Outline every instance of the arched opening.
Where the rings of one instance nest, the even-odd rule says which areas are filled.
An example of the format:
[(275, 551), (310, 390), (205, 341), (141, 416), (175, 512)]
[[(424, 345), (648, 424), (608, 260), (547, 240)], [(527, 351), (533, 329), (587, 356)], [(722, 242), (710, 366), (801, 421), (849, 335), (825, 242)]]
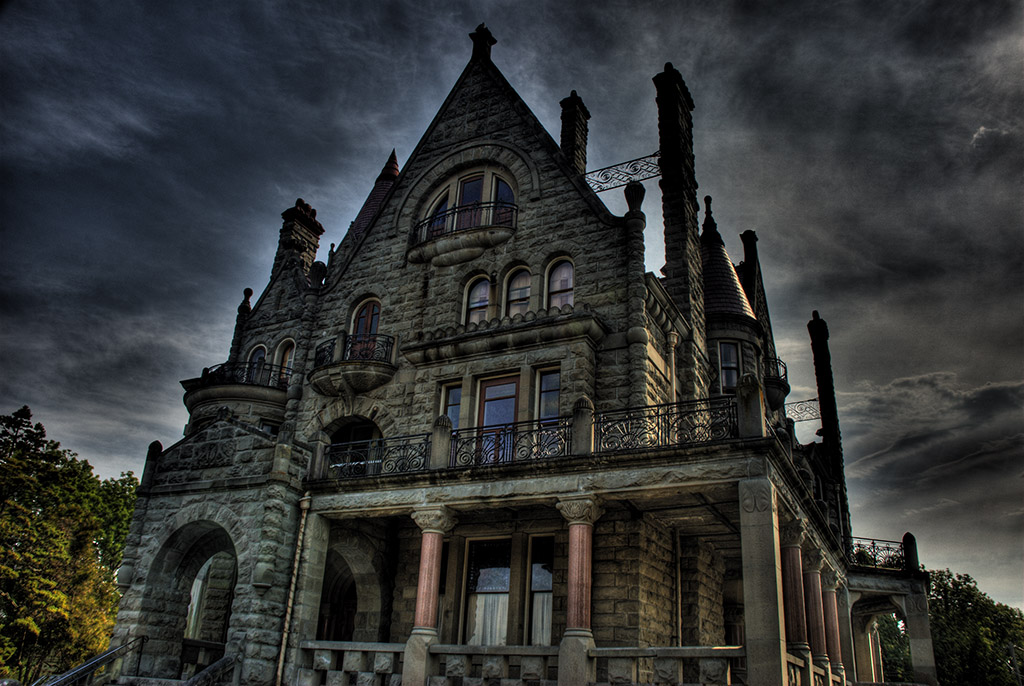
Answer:
[(380, 473), (380, 457), (378, 448), (382, 433), (375, 423), (362, 417), (352, 417), (329, 432), (330, 442), (326, 452), (328, 475), (334, 478), (338, 478)]
[(225, 529), (211, 521), (196, 521), (183, 527), (171, 535), (155, 557), (149, 573), (143, 602), (149, 608), (146, 627), (140, 627), (151, 639), (140, 660), (139, 673), (150, 677), (172, 679), (187, 679), (224, 656), (229, 633), (238, 572), (237, 557), (233, 541)]
[(317, 639), (339, 641), (378, 641), (387, 639), (389, 631), (388, 621), (389, 609), (384, 605), (388, 594), (383, 587), (386, 577), (384, 560), (382, 556), (383, 541), (345, 528), (333, 531), (333, 541), (327, 552), (317, 628)]

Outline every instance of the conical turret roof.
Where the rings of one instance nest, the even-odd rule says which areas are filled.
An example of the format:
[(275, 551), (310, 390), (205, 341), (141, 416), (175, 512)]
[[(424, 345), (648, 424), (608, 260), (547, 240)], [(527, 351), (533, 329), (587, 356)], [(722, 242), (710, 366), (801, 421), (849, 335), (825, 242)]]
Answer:
[(701, 253), (703, 270), (705, 315), (721, 314), (742, 315), (756, 319), (752, 308), (739, 280), (734, 266), (727, 252), (723, 241), (711, 212), (711, 196), (705, 196), (706, 210), (701, 239)]

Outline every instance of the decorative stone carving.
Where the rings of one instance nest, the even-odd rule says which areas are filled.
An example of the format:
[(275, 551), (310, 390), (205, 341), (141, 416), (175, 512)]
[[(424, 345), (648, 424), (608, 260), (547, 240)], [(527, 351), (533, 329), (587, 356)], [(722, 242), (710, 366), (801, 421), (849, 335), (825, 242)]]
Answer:
[(807, 522), (802, 518), (797, 518), (781, 526), (780, 530), (781, 544), (784, 547), (800, 547), (806, 538), (807, 532)]
[(802, 558), (803, 570), (806, 572), (820, 572), (824, 563), (824, 558), (820, 550), (816, 548), (803, 549)]
[(588, 497), (578, 498), (564, 499), (556, 503), (556, 507), (569, 524), (584, 524), (593, 525), (596, 520), (603, 514), (603, 510), (600, 508), (595, 499)]
[(825, 562), (822, 569), (822, 586), (824, 590), (836, 590), (845, 583), (845, 579), (841, 573), (835, 569), (827, 562)]
[(411, 516), (423, 532), (434, 532), (444, 534), (450, 532), (457, 522), (456, 516), (450, 509), (444, 506), (439, 506), (435, 508), (415, 510)]
[(756, 512), (766, 512), (770, 507), (774, 513), (776, 506), (770, 482), (766, 480), (760, 480), (748, 485), (745, 493), (741, 501), (741, 505), (744, 511), (749, 513)]
[(718, 658), (701, 658), (699, 663), (700, 667), (700, 683), (708, 685), (728, 684), (728, 664), (727, 660)]

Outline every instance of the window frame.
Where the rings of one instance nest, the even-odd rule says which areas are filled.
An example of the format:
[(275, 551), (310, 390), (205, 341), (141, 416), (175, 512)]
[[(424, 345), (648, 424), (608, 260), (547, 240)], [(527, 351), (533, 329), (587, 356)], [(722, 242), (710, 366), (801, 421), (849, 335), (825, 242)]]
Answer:
[[(535, 410), (534, 415), (539, 424), (554, 422), (561, 414), (560, 410), (561, 404), (561, 374), (560, 367), (545, 367), (537, 370), (535, 376)], [(550, 393), (551, 391), (545, 391), (543, 387), (543, 379), (552, 375), (557, 375), (557, 386), (553, 391), (555, 395), (555, 414), (548, 416), (543, 415), (544, 399), (545, 393)]]
[[(501, 203), (515, 207), (519, 193), (515, 178), (508, 170), (495, 164), (480, 164), (452, 174), (433, 194), (421, 220), (425, 221), (434, 218), (428, 225), (425, 236), (420, 236), (420, 240), (430, 240), (449, 233), (492, 225), (506, 226), (513, 225), (511, 214), (506, 215), (507, 210), (499, 215), (500, 208), (492, 204), (488, 223), (483, 221), (484, 216), (482, 207), (474, 211), (467, 211), (465, 215), (458, 213), (453, 217), (445, 217), (446, 213), (461, 207), (469, 207), (490, 203)], [(480, 200), (465, 203), (463, 197), (465, 184), (481, 178)], [(498, 200), (500, 189), (498, 180), (508, 188), (512, 200)]]
[[(547, 271), (545, 282), (545, 299), (546, 307), (550, 309), (567, 305), (575, 307), (575, 265), (573, 261), (567, 257), (561, 257), (552, 261)], [(552, 286), (556, 270), (563, 265), (567, 265), (571, 270), (571, 283), (568, 288), (554, 289)], [(568, 294), (568, 302), (564, 302), (558, 305), (553, 305), (553, 300), (555, 296), (564, 297), (564, 294)]]
[[(530, 301), (532, 294), (532, 275), (530, 271), (527, 267), (516, 267), (507, 275), (504, 293), (504, 300), (503, 307), (505, 316), (512, 317), (518, 314), (524, 314), (530, 310)], [(521, 295), (517, 297), (513, 298), (513, 281), (520, 276), (524, 274), (527, 280), (525, 287), (520, 287), (516, 290), (521, 291), (525, 291), (525, 295)], [(522, 310), (512, 311), (513, 303), (522, 306)]]
[[(441, 403), (440, 414), (447, 416), (451, 422), (453, 430), (458, 430), (460, 423), (459, 419), (461, 414), (463, 390), (461, 381), (444, 384), (442, 384), (440, 401)], [(452, 403), (450, 399), (453, 392), (457, 392), (459, 396), (457, 402)], [(451, 413), (452, 408), (456, 409), (454, 419)]]
[[(742, 347), (739, 341), (731, 340), (718, 341), (718, 361), (719, 381), (718, 385), (721, 394), (726, 395), (735, 395), (740, 378), (742, 374)], [(735, 350), (735, 363), (730, 363), (727, 368), (724, 358), (723, 351), (727, 345)], [(731, 386), (726, 386), (726, 375), (727, 371), (735, 373), (735, 378), (736, 384)]]
[[(478, 324), (488, 321), (492, 302), (491, 294), (492, 286), (489, 276), (482, 275), (472, 279), (467, 283), (464, 300), (464, 311), (462, 320), (464, 325), (468, 325), (472, 323)], [(477, 286), (482, 283), (486, 284), (486, 301), (481, 305), (474, 306), (472, 301), (473, 293)], [(483, 316), (479, 319), (471, 319), (476, 312), (481, 312)]]

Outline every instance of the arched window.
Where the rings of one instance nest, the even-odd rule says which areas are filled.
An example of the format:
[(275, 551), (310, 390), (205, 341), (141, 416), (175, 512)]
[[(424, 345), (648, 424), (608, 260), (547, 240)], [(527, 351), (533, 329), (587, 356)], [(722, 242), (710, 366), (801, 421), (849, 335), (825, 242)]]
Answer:
[(352, 360), (373, 359), (377, 346), (377, 332), (381, 308), (378, 300), (368, 300), (358, 308), (353, 320), (352, 334), (350, 335), (345, 358)]
[(573, 293), (574, 283), (574, 268), (572, 263), (567, 260), (563, 260), (558, 262), (551, 268), (548, 281), (548, 308), (561, 307), (565, 305), (573, 305), (574, 301)]
[(450, 179), (437, 194), (430, 206), (425, 219), (419, 226), (426, 228), (425, 232), (420, 233), (420, 240), (429, 240), (452, 232), (486, 226), (501, 226), (514, 227), (516, 223), (517, 208), (515, 204), (515, 194), (510, 178), (503, 177), (496, 168), (489, 166), (474, 168)]
[(279, 373), (278, 384), (283, 387), (287, 385), (291, 375), (293, 359), (294, 358), (295, 346), (294, 342), (289, 340), (285, 342), (280, 346), (278, 356)]
[(486, 320), (488, 311), (489, 299), (490, 283), (486, 278), (481, 278), (472, 283), (468, 291), (465, 320), (467, 324), (472, 323), (478, 323)]
[(511, 276), (508, 281), (506, 296), (506, 314), (510, 317), (520, 313), (524, 313), (528, 310), (529, 306), (531, 283), (531, 277), (529, 271), (525, 269), (520, 269)]
[(261, 384), (265, 382), (266, 370), (266, 349), (261, 345), (253, 349), (250, 353), (245, 376), (245, 382), (250, 383)]

